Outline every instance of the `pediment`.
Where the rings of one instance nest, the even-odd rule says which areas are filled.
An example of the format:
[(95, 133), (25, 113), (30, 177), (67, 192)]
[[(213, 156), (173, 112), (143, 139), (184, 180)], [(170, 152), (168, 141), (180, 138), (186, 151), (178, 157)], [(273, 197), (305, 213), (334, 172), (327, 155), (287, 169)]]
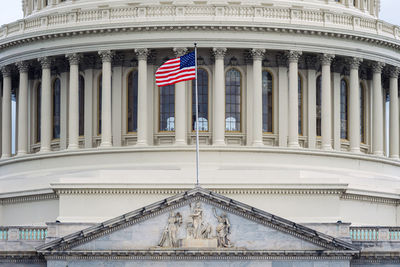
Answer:
[(68, 251), (68, 253), (101, 253), (108, 252), (130, 253), (142, 251), (159, 253), (190, 250), (194, 253), (202, 253), (206, 251), (219, 252), (245, 253), (253, 252), (262, 253), (269, 252), (280, 253), (297, 252), (313, 253), (330, 252), (350, 254), (358, 251), (353, 245), (284, 219), (226, 197), (201, 188), (191, 190), (118, 217), (81, 231), (50, 242), (38, 248), (39, 252), (46, 255), (57, 254)]

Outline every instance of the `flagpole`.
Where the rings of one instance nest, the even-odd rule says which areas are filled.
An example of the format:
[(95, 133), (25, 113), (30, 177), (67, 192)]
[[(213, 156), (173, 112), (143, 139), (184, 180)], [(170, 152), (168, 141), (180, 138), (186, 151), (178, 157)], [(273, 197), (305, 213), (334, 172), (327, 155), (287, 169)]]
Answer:
[(198, 101), (198, 92), (197, 73), (197, 43), (194, 43), (195, 53), (195, 91), (196, 97), (195, 95), (196, 101), (196, 186), (199, 186), (199, 119), (198, 112), (199, 114)]

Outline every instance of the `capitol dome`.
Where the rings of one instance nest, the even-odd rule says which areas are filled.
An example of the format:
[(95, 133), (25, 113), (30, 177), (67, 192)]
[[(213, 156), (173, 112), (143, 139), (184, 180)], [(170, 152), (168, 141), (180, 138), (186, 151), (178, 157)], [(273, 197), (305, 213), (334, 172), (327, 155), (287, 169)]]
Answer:
[[(400, 117), (398, 84), (400, 65), (400, 27), (379, 19), (380, 0), (192, 0), (146, 0), (22, 0), (24, 19), (0, 26), (1, 101), (0, 224), (4, 228), (16, 226), (46, 229), (57, 221), (78, 231), (89, 225), (102, 222), (194, 188), (196, 181), (195, 147), (197, 123), (200, 130), (200, 186), (216, 193), (301, 224), (317, 226), (344, 223), (352, 231), (376, 230), (400, 227)], [(193, 51), (196, 42), (198, 49), (199, 120), (195, 115), (194, 81), (188, 81), (162, 87), (156, 87), (155, 72), (165, 61)], [(15, 135), (11, 129), (13, 119), (17, 125)], [(346, 234), (361, 242), (363, 238)], [(11, 111), (13, 100), (17, 109)], [(2, 231), (0, 226), (0, 248)]]

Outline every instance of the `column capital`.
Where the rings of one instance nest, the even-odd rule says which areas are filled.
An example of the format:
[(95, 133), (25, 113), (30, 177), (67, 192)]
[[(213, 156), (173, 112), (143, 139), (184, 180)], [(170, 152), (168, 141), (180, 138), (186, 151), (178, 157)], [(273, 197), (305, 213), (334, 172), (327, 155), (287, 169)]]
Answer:
[(188, 50), (187, 48), (181, 47), (175, 47), (174, 49), (173, 47), (173, 52), (174, 52), (176, 57), (180, 57), (186, 54)]
[(12, 74), (12, 70), (10, 66), (8, 65), (6, 66), (2, 66), (1, 69), (1, 74), (2, 72), (3, 77), (10, 77)]
[(384, 62), (374, 62), (372, 65), (372, 69), (374, 73), (381, 73), (385, 64)]
[(103, 63), (106, 62), (110, 62), (111, 64), (114, 54), (115, 56), (115, 52), (110, 50), (101, 50), (103, 51), (99, 51), (98, 53), (100, 57), (101, 58)]
[(400, 68), (395, 66), (390, 66), (389, 69), (389, 77), (391, 78), (395, 78), (397, 79), (399, 75), (400, 71)]
[(148, 56), (149, 56), (150, 52), (147, 48), (137, 48), (139, 49), (135, 49), (135, 52), (137, 56), (138, 60), (147, 60)]
[(38, 58), (38, 61), (41, 65), (43, 69), (50, 69), (53, 61), (52, 58), (48, 57), (40, 57), (42, 58)]
[(298, 61), (300, 58), (302, 54), (302, 52), (301, 51), (297, 51), (291, 50), (292, 51), (288, 51), (287, 50), (286, 55), (288, 59), (289, 63), (298, 63)]
[(363, 59), (361, 58), (356, 57), (352, 57), (347, 59), (347, 63), (350, 65), (350, 69), (353, 69), (358, 70), (360, 66), (363, 61)]
[(264, 59), (264, 57), (266, 50), (264, 49), (253, 49), (252, 48), (251, 53), (253, 60), (258, 60), (260, 61)]
[(320, 60), (322, 65), (331, 65), (332, 61), (335, 57), (336, 56), (332, 54), (328, 54), (324, 53), (325, 54), (321, 54), (319, 57)]
[(29, 68), (29, 64), (25, 61), (21, 61), (14, 64), (17, 66), (17, 67), (20, 73), (24, 73), (28, 72)]
[(65, 56), (69, 61), (70, 65), (79, 65), (80, 61), (82, 57), (82, 55), (77, 53), (69, 53), (71, 54), (66, 54)]
[(212, 52), (213, 52), (215, 59), (223, 59), (225, 56), (227, 49), (228, 48), (213, 48)]

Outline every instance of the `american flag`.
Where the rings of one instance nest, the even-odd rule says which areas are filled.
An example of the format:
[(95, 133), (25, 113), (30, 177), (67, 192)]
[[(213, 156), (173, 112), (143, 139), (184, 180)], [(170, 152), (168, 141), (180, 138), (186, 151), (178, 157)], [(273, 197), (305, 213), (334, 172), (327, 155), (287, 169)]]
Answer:
[(195, 59), (195, 51), (182, 56), (166, 61), (156, 72), (156, 83), (159, 87), (173, 84), (184, 81), (190, 80), (194, 80), (196, 72)]

